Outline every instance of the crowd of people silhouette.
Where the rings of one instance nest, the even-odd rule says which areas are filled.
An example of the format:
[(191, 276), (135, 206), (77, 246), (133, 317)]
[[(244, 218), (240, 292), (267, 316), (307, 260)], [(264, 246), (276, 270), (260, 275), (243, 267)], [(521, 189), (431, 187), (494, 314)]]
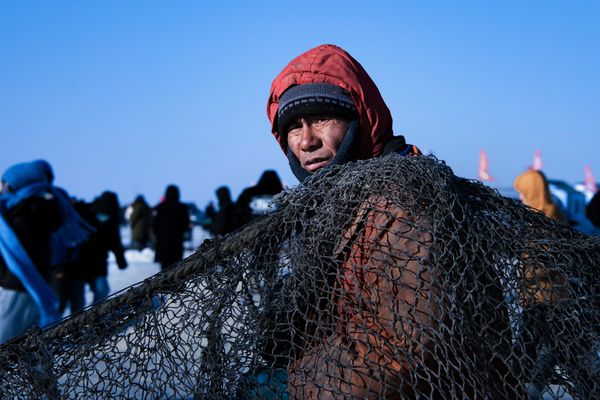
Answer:
[[(46, 326), (56, 321), (66, 314), (81, 311), (86, 307), (85, 291), (87, 285), (93, 294), (93, 302), (100, 301), (111, 293), (108, 280), (109, 253), (112, 253), (119, 269), (128, 268), (125, 249), (141, 251), (148, 248), (154, 251), (154, 260), (164, 269), (171, 267), (184, 257), (184, 241), (190, 239), (192, 228), (191, 205), (181, 202), (179, 188), (175, 185), (168, 185), (160, 202), (151, 207), (140, 193), (131, 204), (123, 207), (116, 193), (106, 190), (90, 202), (73, 197), (64, 189), (54, 185), (54, 170), (45, 159), (13, 165), (2, 174), (0, 201), (0, 344), (35, 326)], [(236, 201), (232, 200), (229, 188), (223, 185), (216, 190), (217, 206), (209, 204), (197, 224), (214, 236), (228, 234), (254, 218), (268, 212), (271, 199), (284, 188), (275, 170), (266, 170), (255, 185), (244, 189)], [(130, 228), (131, 241), (124, 244), (121, 235), (122, 227)]]

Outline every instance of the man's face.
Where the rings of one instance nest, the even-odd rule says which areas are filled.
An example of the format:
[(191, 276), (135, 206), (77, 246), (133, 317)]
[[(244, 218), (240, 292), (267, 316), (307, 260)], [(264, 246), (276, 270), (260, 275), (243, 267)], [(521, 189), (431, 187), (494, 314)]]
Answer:
[(313, 116), (299, 118), (291, 123), (287, 130), (287, 139), (289, 147), (300, 163), (302, 168), (311, 173), (316, 171), (329, 165), (334, 158), (341, 144), (348, 129), (349, 122), (341, 119), (331, 117)]

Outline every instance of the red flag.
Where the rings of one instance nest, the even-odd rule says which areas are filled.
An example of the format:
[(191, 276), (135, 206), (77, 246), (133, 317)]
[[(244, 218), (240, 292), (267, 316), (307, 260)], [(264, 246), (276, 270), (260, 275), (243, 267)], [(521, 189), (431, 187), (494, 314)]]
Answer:
[(584, 169), (585, 173), (584, 180), (585, 190), (591, 193), (596, 193), (598, 189), (597, 187), (596, 180), (592, 173), (591, 168), (589, 165), (585, 165)]
[(478, 179), (482, 181), (493, 181), (494, 179), (495, 178), (490, 175), (489, 176), (488, 167), (488, 160), (486, 152), (483, 148), (480, 152), (479, 169), (478, 175)]
[(536, 150), (534, 154), (533, 163), (531, 167), (532, 170), (540, 171), (543, 167), (543, 162), (540, 150)]

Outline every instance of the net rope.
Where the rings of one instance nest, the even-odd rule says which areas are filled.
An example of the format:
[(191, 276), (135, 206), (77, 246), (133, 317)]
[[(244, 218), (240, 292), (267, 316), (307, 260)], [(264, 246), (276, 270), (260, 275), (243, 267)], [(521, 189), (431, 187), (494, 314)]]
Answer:
[(174, 266), (48, 329), (34, 330), (0, 348), (0, 391), (5, 398), (92, 399), (96, 398), (295, 399), (410, 399), (527, 399), (531, 398), (600, 399), (599, 317), (600, 287), (598, 282), (600, 239), (575, 232), (477, 182), (456, 177), (448, 166), (432, 157), (404, 157), (393, 155), (329, 168), (312, 175), (307, 182), (276, 196), (273, 212), (224, 237), (205, 242), (196, 253)]

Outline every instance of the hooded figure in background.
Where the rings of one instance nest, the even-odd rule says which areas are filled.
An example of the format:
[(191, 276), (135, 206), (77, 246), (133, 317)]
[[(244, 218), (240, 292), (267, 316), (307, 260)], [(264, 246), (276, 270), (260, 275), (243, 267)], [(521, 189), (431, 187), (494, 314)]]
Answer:
[(130, 217), (132, 247), (137, 250), (141, 250), (148, 246), (150, 239), (150, 232), (152, 216), (152, 211), (142, 195), (138, 195), (132, 205), (132, 211)]
[[(319, 297), (329, 297), (330, 305), (323, 306), (319, 320), (336, 321), (314, 332), (303, 332), (311, 341), (288, 345), (293, 358), (288, 364), (287, 391), (290, 398), (300, 399), (367, 398), (412, 398), (428, 392), (432, 398), (467, 398), (477, 383), (471, 382), (458, 389), (452, 386), (452, 373), (433, 375), (427, 372), (437, 370), (431, 352), (447, 343), (438, 343), (425, 332), (443, 331), (440, 305), (429, 300), (441, 296), (427, 265), (433, 239), (427, 229), (433, 222), (398, 208), (381, 196), (371, 196), (345, 230), (336, 251), (339, 262), (333, 280)], [(321, 45), (293, 59), (273, 81), (267, 107), (267, 114), (272, 125), (272, 132), (288, 160), (292, 171), (301, 183), (310, 180), (315, 172), (349, 162), (394, 154), (416, 157), (422, 153), (415, 146), (407, 144), (403, 136), (393, 136), (391, 114), (375, 84), (360, 64), (343, 49), (332, 45)], [(488, 362), (489, 370), (485, 384), (490, 392), (510, 381), (507, 364)], [(506, 326), (505, 315), (498, 315), (499, 324)], [(502, 299), (502, 292), (497, 283), (495, 297)], [(509, 340), (496, 340), (509, 347)], [(473, 350), (477, 354), (477, 344), (473, 343)], [(287, 343), (297, 342), (291, 338)]]
[(236, 209), (238, 216), (238, 227), (245, 224), (256, 217), (266, 214), (269, 210), (269, 205), (274, 196), (283, 191), (283, 186), (277, 172), (273, 170), (267, 170), (262, 173), (257, 185), (244, 189), (238, 198), (236, 205)]
[(125, 269), (127, 266), (120, 234), (120, 208), (117, 195), (110, 191), (105, 191), (90, 204), (78, 203), (77, 207), (80, 212), (96, 230), (85, 243), (80, 246), (78, 260), (71, 265), (70, 277), (72, 277), (71, 312), (81, 311), (85, 306), (84, 288), (87, 283), (94, 294), (94, 303), (110, 295), (110, 288), (108, 284), (108, 260), (109, 252), (113, 252), (119, 269)]
[(45, 326), (57, 320), (61, 315), (59, 299), (50, 282), (56, 268), (65, 262), (70, 251), (86, 239), (94, 229), (79, 217), (65, 191), (52, 185), (54, 175), (50, 164), (43, 159), (30, 162), (17, 164), (8, 169), (2, 176), (2, 191), (0, 201), (0, 343), (5, 341), (36, 325)]
[[(525, 264), (523, 273), (524, 281), (524, 295), (521, 301), (523, 309), (522, 313), (523, 317), (522, 328), (517, 338), (515, 346), (515, 353), (519, 355), (523, 352), (530, 364), (520, 368), (534, 370), (530, 392), (534, 395), (541, 393), (548, 380), (552, 375), (556, 365), (563, 361), (553, 350), (556, 345), (547, 333), (553, 330), (548, 322), (548, 316), (553, 314), (552, 309), (558, 304), (570, 298), (569, 283), (568, 279), (557, 271), (538, 264), (532, 265)], [(546, 176), (539, 170), (528, 170), (517, 177), (514, 182), (514, 188), (520, 193), (521, 202), (551, 219), (567, 226), (568, 222), (558, 205), (553, 202)], [(548, 349), (544, 355), (539, 353), (540, 344), (545, 345)], [(530, 257), (524, 255), (525, 261)], [(534, 369), (533, 361), (537, 364)]]
[(184, 234), (189, 228), (190, 222), (188, 209), (184, 204), (180, 202), (180, 193), (178, 187), (174, 185), (169, 185), (166, 189), (164, 201), (155, 207), (153, 214), (153, 230), (156, 236), (155, 261), (161, 264), (161, 268), (164, 270), (183, 258), (183, 250)]
[(566, 225), (567, 221), (561, 210), (552, 200), (547, 179), (541, 171), (533, 170), (528, 170), (517, 177), (514, 182), (514, 187), (520, 194), (522, 202), (526, 205), (545, 214), (549, 218), (555, 220)]

